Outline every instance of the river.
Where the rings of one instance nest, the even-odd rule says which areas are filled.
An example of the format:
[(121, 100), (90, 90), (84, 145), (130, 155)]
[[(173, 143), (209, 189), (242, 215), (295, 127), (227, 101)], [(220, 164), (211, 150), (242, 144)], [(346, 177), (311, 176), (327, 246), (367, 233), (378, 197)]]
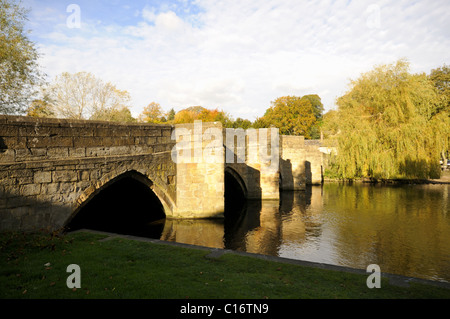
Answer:
[(229, 249), (364, 269), (370, 264), (378, 264), (383, 272), (434, 280), (450, 282), (450, 212), (449, 197), (450, 185), (412, 185), (390, 186), (384, 185), (327, 183), (321, 186), (308, 187), (305, 191), (281, 192), (280, 201), (247, 201), (241, 210), (227, 211), (225, 220), (165, 220), (154, 237), (165, 240), (204, 246)]

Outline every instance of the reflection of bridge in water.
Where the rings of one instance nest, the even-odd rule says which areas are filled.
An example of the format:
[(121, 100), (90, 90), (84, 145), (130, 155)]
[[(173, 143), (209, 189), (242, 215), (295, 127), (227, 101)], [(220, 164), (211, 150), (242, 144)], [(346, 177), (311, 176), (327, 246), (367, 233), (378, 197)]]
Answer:
[[(253, 150), (247, 146), (244, 161), (240, 163), (234, 163), (198, 161), (193, 163), (174, 163), (171, 156), (175, 145), (172, 135), (175, 127), (170, 125), (110, 123), (104, 122), (34, 118), (15, 116), (0, 116), (0, 230), (28, 230), (42, 228), (53, 230), (68, 226), (89, 224), (104, 227), (123, 225), (132, 228), (161, 218), (178, 219), (223, 217), (225, 206), (224, 199), (228, 183), (228, 190), (238, 189), (247, 199), (264, 200), (259, 204), (266, 208), (266, 199), (279, 199), (280, 190), (304, 189), (307, 184), (322, 183), (322, 154), (319, 150), (319, 145), (306, 144), (303, 137), (279, 136), (279, 166), (274, 170), (265, 170), (265, 163), (249, 160)], [(200, 140), (203, 148), (208, 146), (202, 135), (210, 128), (222, 129), (220, 123), (203, 123), (201, 130), (189, 130), (193, 142)], [(192, 128), (192, 124), (185, 124), (175, 128)], [(264, 209), (261, 216), (267, 216)]]
[(222, 248), (274, 256), (278, 256), (280, 247), (284, 243), (295, 243), (300, 246), (307, 238), (307, 232), (309, 237), (314, 236), (319, 237), (321, 231), (319, 218), (323, 207), (322, 194), (322, 187), (307, 187), (305, 192), (291, 191), (285, 191), (280, 193), (280, 200), (252, 201), (247, 201), (242, 208), (242, 212), (236, 219), (223, 221), (213, 220), (166, 220), (160, 239), (216, 248)]

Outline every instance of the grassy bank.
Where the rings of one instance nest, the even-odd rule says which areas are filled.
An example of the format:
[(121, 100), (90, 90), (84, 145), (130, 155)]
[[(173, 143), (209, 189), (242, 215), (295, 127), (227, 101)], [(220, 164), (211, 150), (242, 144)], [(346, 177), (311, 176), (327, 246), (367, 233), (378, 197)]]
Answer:
[[(369, 289), (366, 285), (367, 276), (280, 263), (232, 254), (225, 254), (217, 258), (207, 258), (209, 251), (116, 238), (100, 241), (107, 236), (88, 233), (75, 233), (59, 237), (46, 234), (0, 234), (0, 298), (168, 298), (218, 298), (222, 299), (259, 298), (414, 298), (450, 298), (450, 289), (412, 283), (409, 288), (392, 286), (383, 277), (380, 289)], [(71, 274), (65, 271), (69, 264), (78, 264), (81, 269), (81, 288), (69, 289), (66, 284), (67, 277)]]

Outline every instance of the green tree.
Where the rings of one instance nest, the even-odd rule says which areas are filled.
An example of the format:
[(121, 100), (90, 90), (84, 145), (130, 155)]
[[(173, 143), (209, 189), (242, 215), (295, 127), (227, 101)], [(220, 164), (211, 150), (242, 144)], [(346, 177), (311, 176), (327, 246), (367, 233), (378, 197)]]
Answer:
[(438, 177), (440, 173), (439, 164), (439, 156), (445, 139), (448, 139), (448, 130), (442, 128), (448, 126), (448, 117), (443, 116), (441, 101), (437, 92), (429, 78), (424, 74), (410, 74), (409, 69), (409, 63), (404, 60), (400, 60), (393, 64), (378, 66), (373, 70), (362, 75), (357, 80), (351, 81), (350, 90), (337, 100), (338, 110), (334, 117), (338, 128), (337, 140), (338, 152), (334, 162), (338, 175), (343, 178), (369, 177), (378, 178), (421, 178)]
[(447, 138), (443, 137), (442, 143), (441, 158), (443, 163), (447, 163), (447, 160), (449, 156), (450, 134), (450, 130), (448, 118), (450, 115), (450, 67), (445, 65), (443, 66), (432, 70), (429, 76), (434, 85), (438, 92), (441, 99), (441, 107), (436, 110), (438, 114), (436, 115), (435, 120), (435, 124), (441, 127), (439, 129), (447, 132)]
[(278, 98), (272, 102), (272, 106), (265, 111), (263, 122), (266, 126), (266, 127), (272, 125), (280, 129), (280, 134), (289, 135), (302, 135), (306, 138), (311, 138), (311, 128), (317, 121), (314, 110), (309, 98), (306, 98), (294, 96), (285, 96)]
[(238, 117), (233, 123), (232, 121), (232, 127), (235, 128), (240, 128), (247, 129), (252, 127), (252, 123), (249, 120)]
[(313, 110), (314, 116), (315, 116), (317, 120), (321, 120), (323, 115), (324, 107), (321, 101), (321, 99), (317, 94), (314, 94), (310, 95), (306, 95), (302, 97), (302, 99), (306, 99), (310, 101)]
[(310, 126), (308, 134), (311, 139), (319, 139), (321, 134), (321, 130), (322, 122), (324, 107), (321, 101), (321, 98), (316, 94), (312, 94), (314, 95), (306, 95), (302, 97), (302, 99), (306, 99), (310, 101), (314, 115), (316, 119), (315, 123), (314, 123)]
[(29, 40), (24, 29), (24, 24), (27, 18), (28, 11), (12, 1), (6, 0), (0, 0), (0, 113), (9, 114), (21, 114), (25, 112), (35, 91), (35, 87), (43, 82), (43, 76), (39, 70), (37, 61), (39, 56), (34, 44)]
[(176, 113), (174, 109), (175, 108), (171, 108), (167, 114), (167, 121), (171, 122), (174, 121)]
[(252, 128), (258, 129), (259, 128), (267, 128), (271, 126), (265, 121), (264, 115), (263, 117), (259, 117), (255, 119), (255, 120), (252, 124)]
[(446, 65), (432, 70), (429, 76), (431, 80), (441, 96), (444, 101), (442, 104), (442, 108), (447, 108), (447, 111), (450, 106), (450, 67)]

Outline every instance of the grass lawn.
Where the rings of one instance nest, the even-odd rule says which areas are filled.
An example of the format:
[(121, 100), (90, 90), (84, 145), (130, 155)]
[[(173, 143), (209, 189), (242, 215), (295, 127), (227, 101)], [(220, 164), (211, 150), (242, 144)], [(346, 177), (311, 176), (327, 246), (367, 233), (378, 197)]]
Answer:
[[(321, 299), (362, 298), (450, 298), (450, 289), (413, 283), (407, 288), (390, 285), (387, 279), (382, 278), (381, 289), (369, 289), (366, 285), (367, 276), (280, 263), (232, 254), (225, 254), (218, 258), (206, 258), (210, 251), (117, 238), (101, 241), (106, 235), (82, 232), (61, 236), (53, 236), (41, 233), (37, 234), (9, 233), (0, 234), (0, 298), (48, 298), (52, 299), (69, 298), (116, 298), (139, 299), (143, 298), (160, 299), (266, 299), (317, 298)], [(70, 274), (66, 270), (69, 264), (78, 264), (81, 270), (81, 288), (69, 289), (65, 283)]]

